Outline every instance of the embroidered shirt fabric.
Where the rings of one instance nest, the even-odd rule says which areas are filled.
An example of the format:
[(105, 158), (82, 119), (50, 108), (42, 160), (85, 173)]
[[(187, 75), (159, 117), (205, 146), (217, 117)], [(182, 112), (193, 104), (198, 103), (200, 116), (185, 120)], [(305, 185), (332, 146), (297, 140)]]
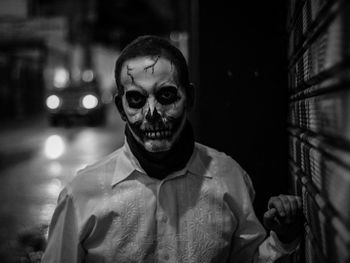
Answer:
[(266, 232), (254, 214), (252, 203), (254, 192), (249, 176), (231, 157), (196, 142), (193, 154), (186, 167), (182, 170), (169, 175), (161, 181), (147, 176), (125, 142), (124, 146), (101, 161), (78, 172), (77, 176), (61, 192), (50, 226), (48, 244), (41, 262), (87, 262), (91, 263), (110, 262), (126, 263), (135, 262), (221, 262), (245, 263), (250, 262), (273, 262), (280, 257), (294, 251), (296, 244), (283, 245), (272, 232), (265, 240)]

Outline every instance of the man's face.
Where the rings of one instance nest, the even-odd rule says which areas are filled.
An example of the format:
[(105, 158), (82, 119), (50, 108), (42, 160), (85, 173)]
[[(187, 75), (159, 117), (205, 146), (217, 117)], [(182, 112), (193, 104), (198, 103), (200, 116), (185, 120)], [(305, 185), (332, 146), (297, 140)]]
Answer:
[(169, 150), (177, 139), (184, 127), (186, 119), (186, 95), (183, 87), (178, 84), (176, 69), (172, 62), (160, 56), (153, 57), (140, 57), (127, 60), (123, 65), (121, 72), (121, 83), (124, 88), (124, 93), (122, 97), (122, 104), (127, 120), (127, 124), (136, 140), (149, 152), (160, 152)]

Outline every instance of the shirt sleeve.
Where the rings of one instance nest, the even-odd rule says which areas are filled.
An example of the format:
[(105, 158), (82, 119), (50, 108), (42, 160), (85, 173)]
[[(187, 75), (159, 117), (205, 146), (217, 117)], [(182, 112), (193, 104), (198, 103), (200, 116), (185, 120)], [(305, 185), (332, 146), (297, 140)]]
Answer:
[(68, 192), (67, 187), (61, 191), (58, 199), (58, 203), (52, 218), (49, 229), (48, 243), (42, 259), (42, 263), (82, 262), (83, 250), (79, 241), (79, 236), (77, 211), (75, 208), (73, 197)]
[[(254, 211), (252, 204), (255, 194), (252, 183), (248, 175), (243, 170), (243, 180), (240, 181), (240, 185), (235, 185), (240, 188), (239, 193), (232, 198), (232, 202), (236, 203), (236, 211), (234, 213), (238, 219), (238, 225), (233, 237), (231, 245), (231, 251), (228, 263), (246, 263), (250, 262), (255, 263), (267, 263), (274, 262), (278, 259), (294, 252), (299, 243), (299, 239), (289, 244), (285, 244), (281, 243), (276, 235), (272, 230), (266, 239), (266, 231), (257, 218)], [(237, 204), (241, 204), (239, 208), (237, 210)], [(239, 199), (234, 202), (233, 198)], [(233, 204), (230, 206), (234, 207), (235, 205)]]
[(257, 262), (261, 263), (270, 262), (274, 262), (280, 258), (289, 254), (293, 253), (298, 246), (300, 242), (300, 239), (297, 239), (292, 242), (288, 244), (285, 244), (280, 241), (275, 233), (276, 232), (271, 231), (270, 234), (267, 239), (265, 239), (263, 243), (259, 246), (259, 250)]

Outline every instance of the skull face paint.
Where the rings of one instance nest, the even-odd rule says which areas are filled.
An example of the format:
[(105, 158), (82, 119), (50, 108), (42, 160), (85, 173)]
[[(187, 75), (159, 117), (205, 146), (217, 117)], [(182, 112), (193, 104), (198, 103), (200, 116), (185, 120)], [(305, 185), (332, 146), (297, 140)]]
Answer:
[(172, 62), (160, 56), (153, 57), (139, 57), (128, 60), (124, 63), (121, 72), (121, 83), (124, 88), (124, 93), (122, 97), (122, 104), (131, 132), (137, 141), (149, 152), (159, 152), (169, 150), (176, 141), (183, 130), (186, 119), (186, 95), (183, 87), (178, 84), (176, 69)]

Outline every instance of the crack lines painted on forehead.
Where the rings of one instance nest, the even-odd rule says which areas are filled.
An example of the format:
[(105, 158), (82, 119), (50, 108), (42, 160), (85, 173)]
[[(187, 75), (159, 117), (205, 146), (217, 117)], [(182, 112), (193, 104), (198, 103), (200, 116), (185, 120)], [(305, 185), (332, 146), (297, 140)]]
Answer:
[[(154, 62), (152, 64), (144, 67), (144, 72), (146, 72), (146, 74), (151, 67), (152, 70), (152, 74), (154, 74), (156, 65), (161, 57), (159, 54), (158, 56), (149, 58)], [(136, 68), (130, 66), (128, 63), (126, 66), (127, 70), (126, 74), (130, 77), (132, 83), (135, 84), (136, 84), (134, 75), (130, 72)], [(170, 72), (173, 73), (174, 73), (174, 65), (173, 61), (165, 58), (163, 59), (168, 60), (169, 63), (170, 61)], [(176, 82), (178, 81), (173, 80)]]
[(127, 74), (130, 78), (132, 83), (135, 84), (134, 77), (131, 73), (131, 71), (135, 68), (131, 68), (128, 64), (127, 67)]
[(148, 69), (152, 68), (152, 74), (154, 74), (154, 69), (160, 57), (160, 56), (159, 54), (156, 58), (152, 57), (151, 56), (151, 60), (154, 62), (150, 65), (145, 67), (144, 70), (146, 73), (148, 70)]

